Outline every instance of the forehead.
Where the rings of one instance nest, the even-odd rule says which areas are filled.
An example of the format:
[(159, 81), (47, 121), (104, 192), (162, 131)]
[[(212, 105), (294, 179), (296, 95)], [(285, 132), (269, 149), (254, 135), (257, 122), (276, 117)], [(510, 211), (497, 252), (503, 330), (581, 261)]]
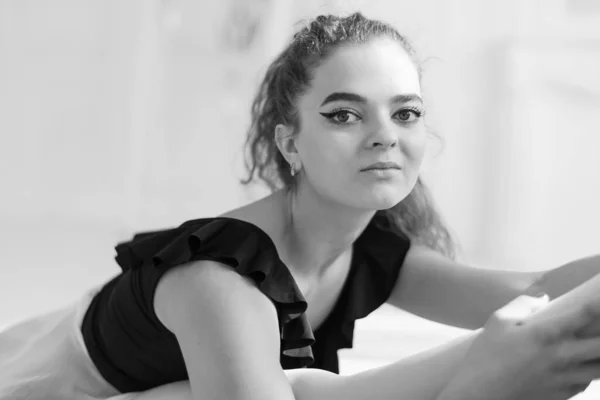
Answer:
[(306, 93), (311, 97), (324, 97), (333, 92), (340, 91), (357, 93), (374, 100), (381, 98), (387, 99), (398, 94), (408, 93), (421, 94), (418, 72), (412, 60), (401, 44), (391, 39), (383, 38), (373, 40), (366, 43), (344, 45), (338, 48), (322, 63), (313, 72), (313, 79), (311, 83), (311, 89)]

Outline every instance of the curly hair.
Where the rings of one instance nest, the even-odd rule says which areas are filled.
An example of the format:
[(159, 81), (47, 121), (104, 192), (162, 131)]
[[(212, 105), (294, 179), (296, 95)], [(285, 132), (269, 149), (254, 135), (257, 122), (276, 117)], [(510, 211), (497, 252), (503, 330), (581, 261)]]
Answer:
[[(255, 180), (262, 181), (273, 191), (293, 185), (294, 180), (291, 175), (288, 163), (278, 149), (275, 139), (275, 128), (279, 123), (294, 127), (294, 133), (300, 130), (300, 122), (295, 101), (309, 88), (312, 80), (311, 72), (325, 60), (337, 46), (344, 44), (361, 44), (378, 37), (387, 37), (397, 41), (413, 60), (421, 81), (422, 69), (416, 57), (416, 52), (406, 38), (390, 25), (380, 21), (368, 19), (360, 13), (355, 13), (346, 17), (323, 15), (305, 23), (304, 27), (294, 35), (291, 42), (269, 66), (253, 101), (251, 109), (251, 122), (245, 144), (247, 177), (240, 182), (246, 185)], [(390, 209), (377, 211), (385, 216), (386, 228), (416, 243), (424, 245), (445, 255), (450, 258), (455, 259), (455, 244), (434, 205), (428, 189), (420, 176), (409, 195)]]

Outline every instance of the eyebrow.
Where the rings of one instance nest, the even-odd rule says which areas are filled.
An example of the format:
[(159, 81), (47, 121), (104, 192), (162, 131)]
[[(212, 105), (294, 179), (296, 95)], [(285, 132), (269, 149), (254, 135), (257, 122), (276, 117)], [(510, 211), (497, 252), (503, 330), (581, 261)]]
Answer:
[(417, 102), (421, 104), (422, 105), (423, 104), (423, 100), (422, 99), (419, 95), (415, 94), (404, 94), (400, 95), (397, 95), (392, 98), (392, 102), (395, 103), (400, 103)]
[[(363, 103), (367, 103), (367, 98), (363, 96), (354, 93), (342, 92), (334, 92), (325, 98), (325, 100), (321, 103), (321, 107), (329, 103), (337, 101), (345, 101)], [(398, 103), (417, 102), (423, 104), (421, 97), (415, 94), (403, 94), (392, 97), (391, 102), (394, 103)]]

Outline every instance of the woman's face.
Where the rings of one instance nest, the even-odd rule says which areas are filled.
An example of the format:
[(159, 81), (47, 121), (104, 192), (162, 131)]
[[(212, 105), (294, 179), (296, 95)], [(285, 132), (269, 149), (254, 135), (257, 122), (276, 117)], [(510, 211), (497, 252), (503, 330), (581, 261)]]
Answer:
[[(301, 127), (295, 143), (302, 165), (305, 181), (318, 193), (330, 200), (360, 209), (377, 210), (387, 209), (394, 206), (410, 193), (417, 180), (425, 149), (426, 133), (422, 118), (423, 108), (418, 72), (409, 56), (398, 42), (382, 38), (362, 44), (341, 46), (331, 56), (314, 70), (311, 86), (297, 101)], [(366, 169), (373, 164), (380, 162), (397, 164), (400, 169)]]

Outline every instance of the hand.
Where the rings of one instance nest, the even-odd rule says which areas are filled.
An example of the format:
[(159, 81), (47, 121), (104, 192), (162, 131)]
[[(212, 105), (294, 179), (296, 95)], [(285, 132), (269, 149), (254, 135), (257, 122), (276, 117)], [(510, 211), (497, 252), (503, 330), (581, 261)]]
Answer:
[[(540, 320), (553, 320), (560, 315), (569, 314), (580, 311), (582, 307), (594, 307), (593, 303), (597, 304), (600, 303), (600, 274), (597, 275), (575, 288), (554, 300), (551, 302), (550, 306), (535, 313), (531, 318), (532, 321), (542, 322)], [(582, 337), (600, 337), (600, 318), (595, 318), (576, 332), (577, 336)], [(595, 311), (590, 310), (591, 314)]]
[(568, 399), (586, 389), (591, 381), (600, 377), (600, 346), (600, 337), (579, 338), (576, 333), (600, 320), (600, 301), (573, 301), (547, 305), (547, 299), (521, 296), (498, 311), (489, 319), (481, 333), (472, 344), (457, 374), (439, 396), (437, 400), (473, 400), (477, 399), (498, 400), (561, 400)]

